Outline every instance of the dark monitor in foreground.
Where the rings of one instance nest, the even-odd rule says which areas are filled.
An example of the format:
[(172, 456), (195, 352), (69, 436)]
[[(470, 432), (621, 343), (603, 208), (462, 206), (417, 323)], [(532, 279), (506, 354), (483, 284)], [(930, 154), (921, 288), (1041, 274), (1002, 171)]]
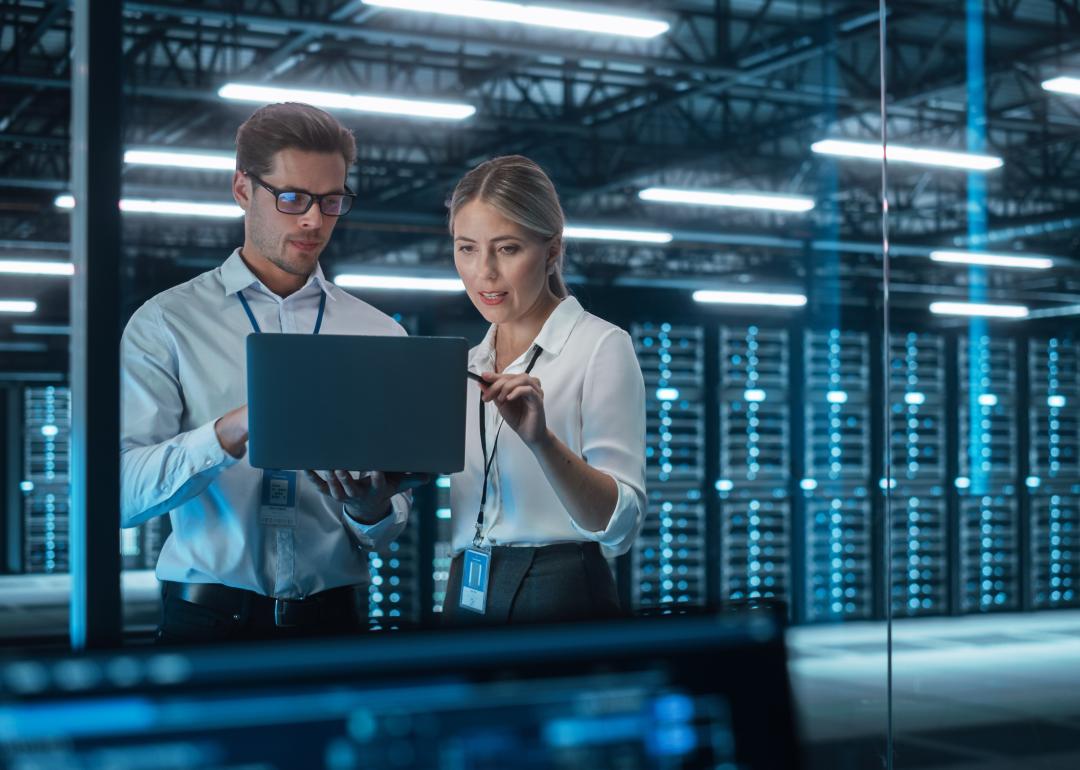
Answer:
[(770, 616), (744, 618), (670, 617), (611, 624), (414, 634), (403, 633), (269, 645), (7, 661), (1, 669), (4, 698), (0, 710), (0, 760), (6, 768), (161, 770), (175, 768), (261, 769), (283, 768), (566, 769), (708, 768), (714, 770), (798, 767), (792, 712), (781, 632)]

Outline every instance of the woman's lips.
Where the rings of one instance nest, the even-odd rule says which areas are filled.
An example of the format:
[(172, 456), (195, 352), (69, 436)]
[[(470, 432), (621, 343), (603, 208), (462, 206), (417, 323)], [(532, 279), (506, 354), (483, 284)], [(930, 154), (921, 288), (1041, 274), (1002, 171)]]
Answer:
[(483, 303), (490, 306), (501, 304), (507, 295), (507, 292), (481, 292), (478, 295)]

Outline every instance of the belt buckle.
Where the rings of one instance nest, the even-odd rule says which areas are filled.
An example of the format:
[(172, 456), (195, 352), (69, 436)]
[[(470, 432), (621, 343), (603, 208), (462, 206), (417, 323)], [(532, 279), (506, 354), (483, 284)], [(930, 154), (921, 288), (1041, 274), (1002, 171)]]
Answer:
[(297, 625), (288, 621), (287, 617), (287, 608), (291, 600), (274, 598), (274, 626), (280, 628), (290, 628)]

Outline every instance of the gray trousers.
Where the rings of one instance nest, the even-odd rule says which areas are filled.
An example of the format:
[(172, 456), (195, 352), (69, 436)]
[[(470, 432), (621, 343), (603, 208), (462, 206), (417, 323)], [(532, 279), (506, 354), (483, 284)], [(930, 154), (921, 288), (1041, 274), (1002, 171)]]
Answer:
[(443, 622), (455, 625), (555, 622), (612, 618), (622, 615), (612, 573), (597, 543), (564, 543), (538, 547), (495, 546), (492, 551), (486, 611), (483, 615), (459, 607), (463, 555), (459, 554), (452, 560), (443, 611)]

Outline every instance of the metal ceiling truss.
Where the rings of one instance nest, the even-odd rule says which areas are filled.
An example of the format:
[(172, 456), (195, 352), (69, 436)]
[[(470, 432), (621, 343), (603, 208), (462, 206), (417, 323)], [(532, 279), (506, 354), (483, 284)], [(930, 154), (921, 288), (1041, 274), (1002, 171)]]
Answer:
[[(620, 9), (669, 20), (671, 31), (648, 42), (380, 10), (354, 0), (219, 0), (195, 4), (163, 1), (125, 3), (128, 143), (226, 149), (250, 106), (222, 103), (215, 90), (229, 80), (467, 101), (477, 107), (477, 116), (458, 126), (354, 115), (341, 116), (358, 134), (360, 152), (355, 179), (363, 203), (336, 234), (331, 260), (446, 263), (443, 200), (465, 170), (493, 154), (522, 153), (537, 159), (557, 181), (567, 211), (575, 221), (630, 222), (680, 231), (746, 234), (746, 243), (701, 244), (688, 237), (664, 249), (580, 244), (570, 253), (575, 269), (598, 280), (631, 274), (733, 276), (751, 280), (806, 274), (808, 242), (827, 236), (859, 245), (844, 254), (846, 277), (872, 282), (877, 258), (869, 247), (880, 233), (877, 168), (813, 157), (808, 144), (827, 135), (873, 139), (879, 130), (876, 2), (619, 2)], [(1047, 249), (1076, 249), (1078, 226), (1051, 226), (1080, 219), (1080, 104), (1048, 100), (1039, 80), (1079, 58), (1080, 0), (1054, 0), (1039, 14), (1022, 0), (991, 0), (986, 6), (988, 149), (1006, 157), (1005, 169), (990, 176), (987, 206), (992, 229), (1002, 232), (1020, 222), (1046, 226)], [(0, 2), (0, 237), (57, 238), (65, 217), (52, 209), (52, 198), (66, 186), (71, 21), (66, 1)], [(966, 123), (963, 3), (893, 1), (889, 22), (890, 134), (899, 141), (964, 148)], [(966, 236), (967, 187), (965, 175), (894, 168), (892, 232), (895, 242), (932, 245)], [(749, 188), (816, 195), (820, 206), (810, 217), (658, 207), (638, 201), (636, 191), (650, 184)], [(188, 259), (200, 249), (217, 256), (237, 240), (237, 223), (193, 223), (129, 217), (124, 225), (133, 254)], [(124, 194), (228, 200), (226, 175), (128, 168)], [(896, 268), (910, 281), (928, 280), (925, 265), (905, 276), (903, 261)], [(953, 280), (955, 273), (941, 272), (929, 281)], [(767, 247), (770, 234), (786, 241)]]

